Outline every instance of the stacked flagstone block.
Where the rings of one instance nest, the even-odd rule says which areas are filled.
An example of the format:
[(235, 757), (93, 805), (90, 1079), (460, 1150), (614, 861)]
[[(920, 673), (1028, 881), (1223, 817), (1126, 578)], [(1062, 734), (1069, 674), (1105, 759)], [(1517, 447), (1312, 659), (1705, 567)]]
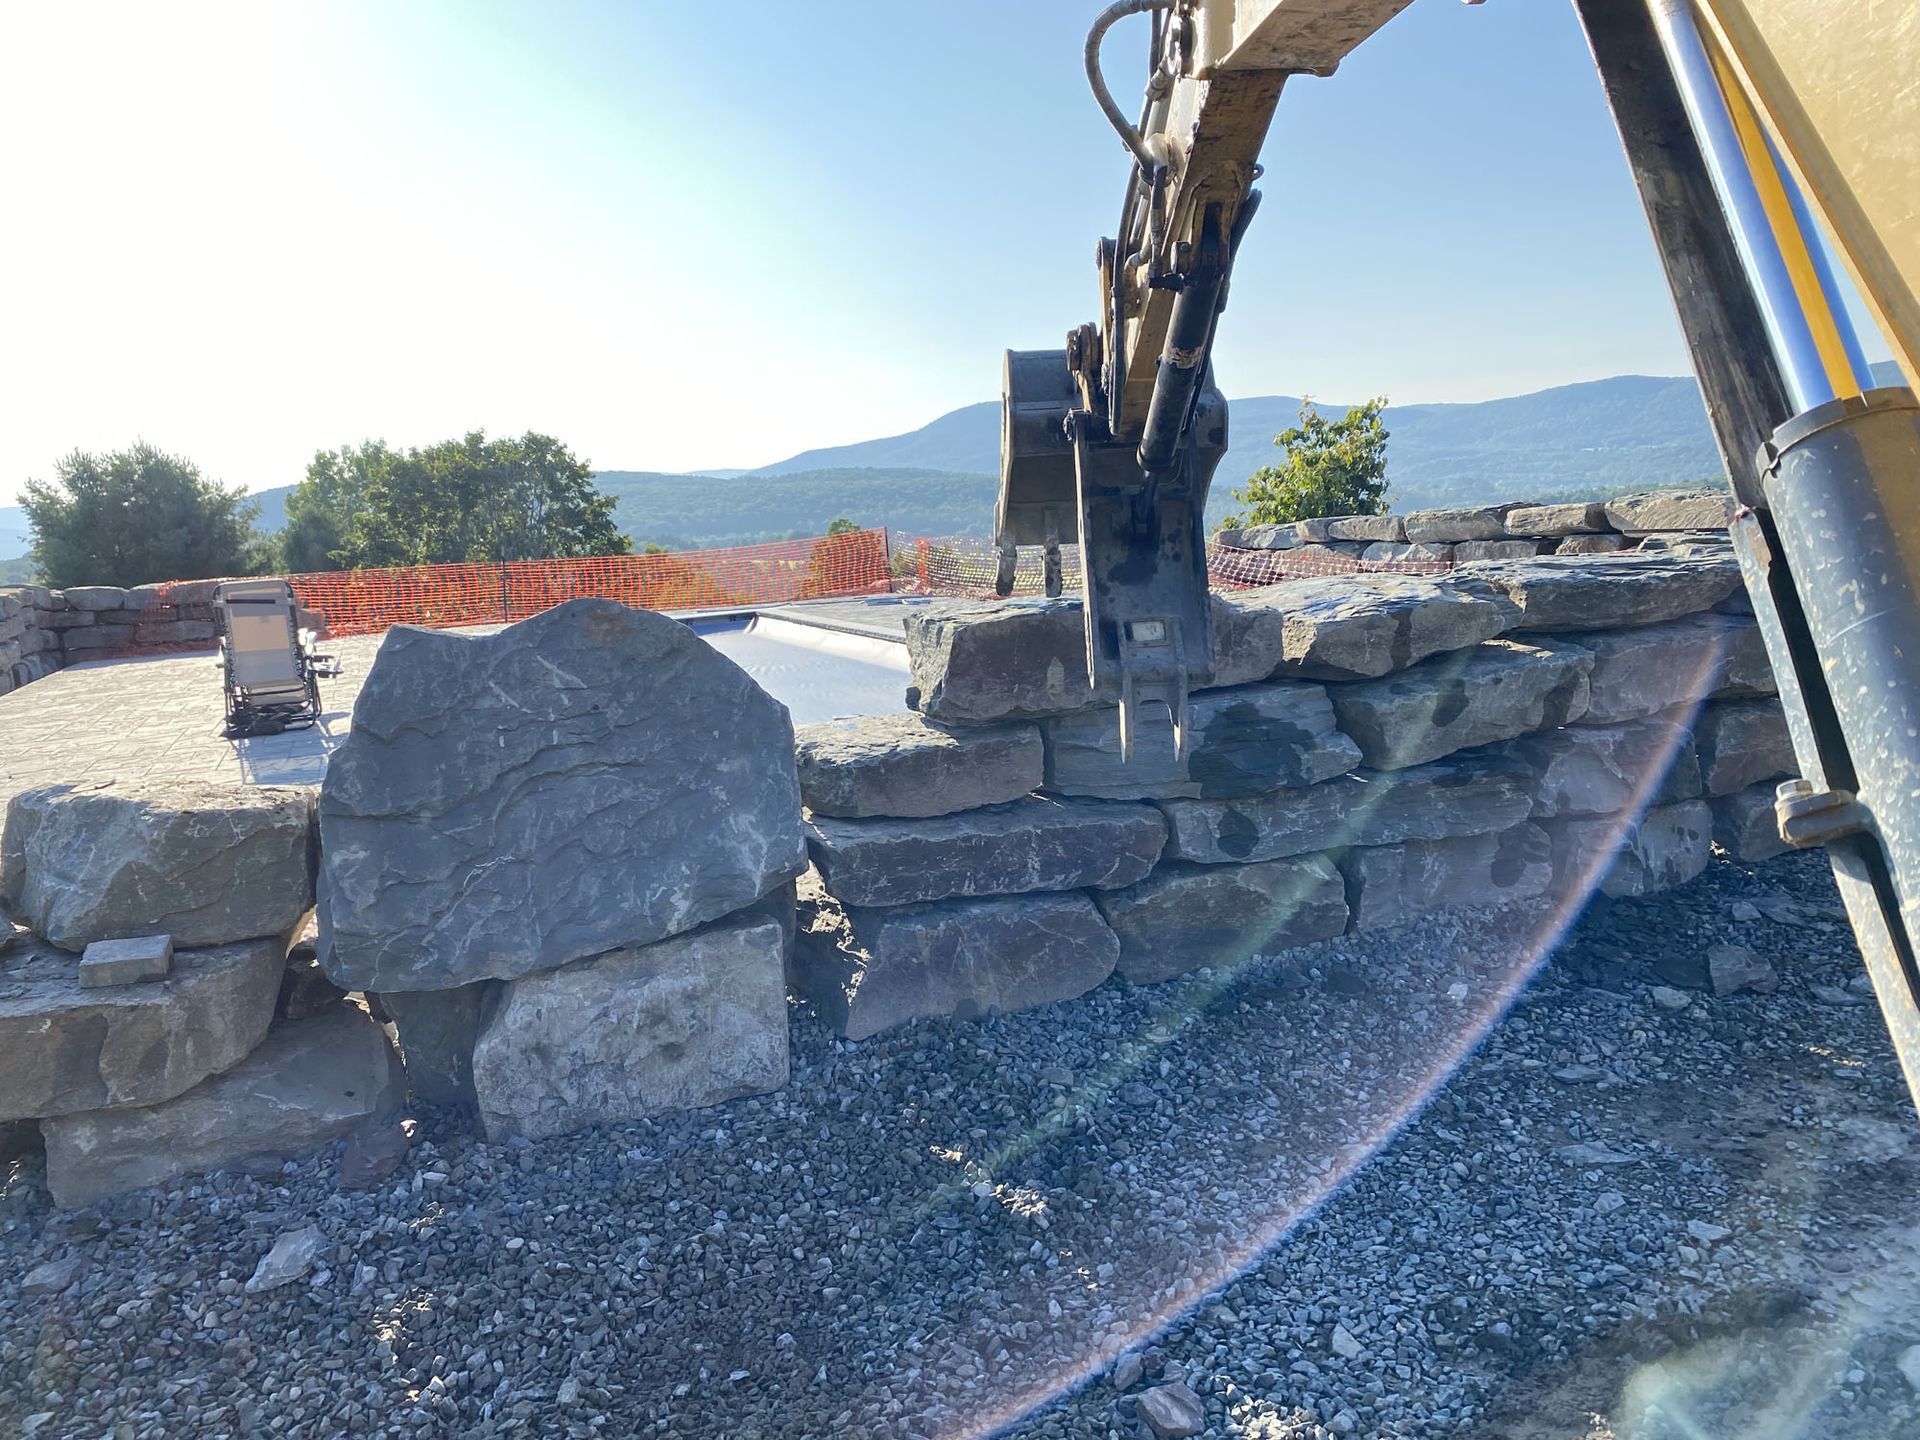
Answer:
[(1514, 502), (1420, 510), (1395, 515), (1335, 517), (1222, 531), (1221, 543), (1237, 548), (1293, 551), (1370, 563), (1433, 562), (1459, 564), (1551, 554), (1568, 555), (1610, 553), (1627, 549), (1649, 537), (1681, 533), (1708, 533), (1726, 530), (1732, 513), (1731, 495), (1724, 488), (1651, 492), (1606, 501), (1553, 503)]
[(1113, 972), (1141, 984), (1447, 908), (1581, 894), (1636, 895), (1685, 882), (1706, 865), (1715, 839), (1743, 859), (1768, 853), (1772, 788), (1794, 765), (1759, 631), (1742, 609), (1738, 569), (1724, 542), (1630, 553), (1539, 556), (1462, 565), (1446, 576), (1346, 575), (1215, 596), (1215, 687), (1193, 696), (1191, 754), (1180, 763), (1163, 722), (1139, 738), (1132, 764), (1121, 764), (1116, 699), (1088, 683), (1078, 601), (948, 601), (926, 607), (908, 623), (914, 716), (804, 726), (797, 739), (812, 871), (803, 883), (794, 986), (846, 1035), (861, 1037), (920, 1015), (979, 1015), (1080, 994)]
[(0, 904), (10, 915), (0, 936), (0, 1121), (35, 1124), (45, 1144), (48, 1183), (56, 1202), (73, 1205), (204, 1169), (305, 1153), (397, 1107), (405, 1097), (397, 1059), (373, 1017), (335, 992), (294, 1008), (287, 1003), (290, 945), (313, 905), (313, 799), (302, 789), (173, 782), (42, 786), (13, 798), (0, 835)]
[[(160, 586), (133, 587), (87, 586), (60, 590), (34, 585), (0, 587), (0, 696), (72, 663), (141, 646), (163, 647), (212, 642), (217, 635), (216, 623), (205, 615), (205, 603), (191, 607), (159, 600)], [(211, 602), (211, 582), (207, 583), (202, 602)]]

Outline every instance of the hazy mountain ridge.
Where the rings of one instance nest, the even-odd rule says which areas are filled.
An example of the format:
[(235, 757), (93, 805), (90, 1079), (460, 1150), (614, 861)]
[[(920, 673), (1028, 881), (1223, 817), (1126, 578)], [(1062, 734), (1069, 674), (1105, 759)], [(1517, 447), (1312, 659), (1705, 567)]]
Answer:
[[(1481, 402), (1388, 407), (1390, 500), (1395, 510), (1506, 499), (1592, 497), (1716, 478), (1722, 472), (1696, 384), (1691, 377), (1616, 376)], [(742, 543), (820, 533), (835, 516), (925, 535), (988, 533), (999, 467), (999, 404), (990, 400), (958, 408), (909, 433), (804, 451), (758, 470), (678, 473), (607, 470), (596, 481), (617, 499), (616, 520), (636, 540), (678, 548)], [(1215, 478), (1209, 514), (1216, 521), (1234, 507), (1230, 492), (1274, 457), (1273, 436), (1296, 422), (1300, 401), (1293, 396), (1253, 396), (1230, 402), (1230, 449)], [(19, 508), (0, 508), (0, 558), (25, 553), (31, 535)], [(261, 531), (283, 526), (288, 485), (256, 493)], [(1878, 384), (1902, 384), (1897, 367), (1886, 361), (1874, 368)], [(1315, 402), (1322, 412), (1339, 415), (1347, 406)]]

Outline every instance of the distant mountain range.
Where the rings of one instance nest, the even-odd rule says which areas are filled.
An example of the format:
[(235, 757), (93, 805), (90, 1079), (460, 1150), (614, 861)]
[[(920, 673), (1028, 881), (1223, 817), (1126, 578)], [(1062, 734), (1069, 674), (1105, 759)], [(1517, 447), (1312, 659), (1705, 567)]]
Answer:
[[(1618, 376), (1477, 403), (1390, 406), (1386, 412), (1391, 500), (1395, 510), (1524, 498), (1585, 498), (1714, 479), (1722, 470), (1693, 378)], [(718, 470), (686, 474), (607, 470), (596, 481), (617, 499), (616, 520), (635, 540), (677, 547), (725, 544), (820, 533), (834, 517), (926, 535), (988, 533), (999, 467), (999, 403), (983, 402), (956, 409), (906, 434), (805, 451), (754, 471)], [(1273, 436), (1296, 422), (1301, 402), (1296, 397), (1256, 396), (1230, 402), (1230, 450), (1215, 477), (1209, 513), (1216, 520), (1234, 507), (1230, 492), (1274, 457)], [(0, 557), (23, 553), (31, 541), (21, 511), (0, 507)], [(289, 485), (257, 493), (262, 531), (281, 528)], [(1880, 384), (1901, 384), (1897, 367), (1886, 361), (1874, 368)], [(1346, 406), (1319, 404), (1321, 412), (1337, 416)]]

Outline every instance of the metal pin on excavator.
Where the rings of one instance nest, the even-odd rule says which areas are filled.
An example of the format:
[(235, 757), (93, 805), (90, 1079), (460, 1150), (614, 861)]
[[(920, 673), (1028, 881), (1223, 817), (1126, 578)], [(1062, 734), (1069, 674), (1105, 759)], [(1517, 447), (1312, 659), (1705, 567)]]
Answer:
[[(1656, 241), (1739, 509), (1732, 536), (1786, 708), (1802, 778), (1781, 788), (1776, 817), (1789, 844), (1826, 847), (1911, 1089), (1920, 1094), (1920, 553), (1920, 404), (1910, 387), (1874, 388), (1819, 236), (1823, 228), (1912, 386), (1920, 383), (1920, 29), (1910, 5), (1878, 0), (1573, 0)], [(1227, 408), (1208, 358), (1235, 257), (1258, 204), (1259, 152), (1287, 80), (1328, 74), (1412, 0), (1120, 0), (1099, 13), (1087, 41), (1087, 77), (1131, 159), (1118, 235), (1098, 247), (1100, 321), (1071, 332), (1064, 350), (1008, 352), (1004, 377), (1001, 484), (996, 514), (1000, 594), (1011, 593), (1018, 545), (1045, 546), (1048, 594), (1060, 593), (1059, 545), (1081, 544), (1088, 668), (1096, 692), (1119, 700), (1123, 755), (1163, 711), (1184, 760), (1189, 692), (1212, 678), (1205, 543), (1206, 492), (1227, 444)], [(1101, 42), (1118, 20), (1151, 15), (1148, 83), (1137, 123), (1122, 114), (1101, 75)]]

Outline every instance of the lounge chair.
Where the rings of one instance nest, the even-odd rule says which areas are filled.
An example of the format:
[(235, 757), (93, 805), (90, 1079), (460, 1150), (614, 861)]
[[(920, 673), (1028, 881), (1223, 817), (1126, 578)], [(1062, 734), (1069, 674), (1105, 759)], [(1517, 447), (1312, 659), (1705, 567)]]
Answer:
[(282, 579), (225, 581), (216, 588), (226, 715), (225, 734), (230, 739), (272, 734), (313, 725), (322, 713), (318, 679), (341, 673), (332, 657), (312, 653), (313, 633), (300, 627), (297, 600), (290, 585)]

